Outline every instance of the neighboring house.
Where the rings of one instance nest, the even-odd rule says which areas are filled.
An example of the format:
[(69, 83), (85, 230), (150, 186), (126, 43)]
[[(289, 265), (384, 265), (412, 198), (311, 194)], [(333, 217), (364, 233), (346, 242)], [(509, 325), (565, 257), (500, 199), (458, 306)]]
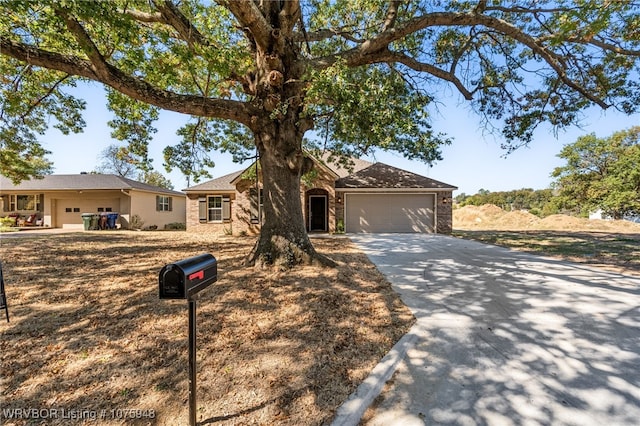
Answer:
[(120, 228), (128, 229), (132, 215), (138, 215), (146, 226), (157, 226), (160, 230), (168, 223), (185, 223), (185, 193), (161, 188), (111, 174), (82, 174), (75, 175), (47, 175), (42, 179), (27, 180), (15, 185), (5, 177), (0, 177), (0, 214), (4, 217), (18, 215), (23, 218), (36, 214), (38, 218), (38, 224), (49, 227), (62, 228), (83, 228), (83, 221), (81, 215), (87, 213), (117, 212), (119, 216), (117, 222)]
[[(452, 233), (452, 193), (457, 187), (384, 164), (355, 160), (351, 170), (314, 159), (315, 165), (314, 171), (303, 179), (300, 191), (305, 224), (308, 232), (329, 232), (344, 231), (349, 233), (399, 232)], [(235, 235), (243, 233), (254, 234), (259, 232), (262, 214), (262, 197), (259, 172), (257, 183), (253, 166), (186, 189), (187, 198), (187, 218), (186, 225), (188, 231), (222, 233)]]

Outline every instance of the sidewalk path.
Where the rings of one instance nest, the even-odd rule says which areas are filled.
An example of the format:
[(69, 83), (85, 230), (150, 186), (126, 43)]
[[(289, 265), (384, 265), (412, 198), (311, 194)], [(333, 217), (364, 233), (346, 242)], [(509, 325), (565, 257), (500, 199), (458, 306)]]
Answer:
[(333, 425), (356, 424), (391, 376), (366, 425), (639, 425), (640, 417), (640, 279), (567, 262), (446, 236), (394, 234), (390, 235), (359, 235), (351, 238), (369, 257), (387, 277), (417, 318), (417, 323), (338, 411)]

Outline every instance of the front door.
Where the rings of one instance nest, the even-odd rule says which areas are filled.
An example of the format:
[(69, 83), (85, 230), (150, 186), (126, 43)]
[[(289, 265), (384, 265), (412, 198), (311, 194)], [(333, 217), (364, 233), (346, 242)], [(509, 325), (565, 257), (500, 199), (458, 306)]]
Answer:
[(309, 195), (309, 231), (327, 231), (327, 195)]

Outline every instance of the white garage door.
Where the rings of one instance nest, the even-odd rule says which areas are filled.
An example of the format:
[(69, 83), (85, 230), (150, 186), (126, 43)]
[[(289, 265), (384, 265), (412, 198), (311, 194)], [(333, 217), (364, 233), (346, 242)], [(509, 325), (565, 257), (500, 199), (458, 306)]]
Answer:
[(345, 231), (351, 233), (381, 233), (385, 232), (400, 233), (419, 233), (434, 232), (435, 226), (434, 202), (435, 194), (346, 194), (345, 201)]

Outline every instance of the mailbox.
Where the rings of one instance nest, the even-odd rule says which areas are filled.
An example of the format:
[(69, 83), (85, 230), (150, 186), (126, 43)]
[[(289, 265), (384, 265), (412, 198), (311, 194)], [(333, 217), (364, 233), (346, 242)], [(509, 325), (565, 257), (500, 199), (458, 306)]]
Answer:
[(217, 281), (217, 262), (214, 256), (210, 254), (202, 254), (196, 256), (165, 265), (161, 270), (159, 274), (159, 295), (160, 299), (190, 299), (195, 295), (212, 284)]

